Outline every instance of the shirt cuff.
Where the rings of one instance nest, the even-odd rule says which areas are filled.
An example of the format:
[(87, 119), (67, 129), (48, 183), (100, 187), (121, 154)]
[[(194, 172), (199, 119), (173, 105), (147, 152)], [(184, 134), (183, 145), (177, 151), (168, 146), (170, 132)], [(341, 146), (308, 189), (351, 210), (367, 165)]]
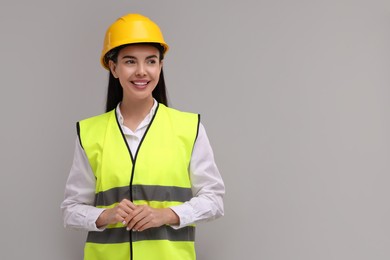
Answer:
[(194, 213), (193, 209), (190, 205), (186, 204), (181, 204), (183, 205), (173, 206), (169, 208), (174, 211), (178, 216), (180, 221), (179, 225), (171, 225), (171, 227), (175, 229), (179, 229), (183, 227), (187, 226), (194, 223)]
[(85, 226), (87, 227), (88, 231), (101, 231), (105, 230), (105, 226), (101, 228), (98, 228), (96, 225), (96, 221), (100, 215), (105, 209), (103, 208), (99, 208), (91, 207), (85, 219)]

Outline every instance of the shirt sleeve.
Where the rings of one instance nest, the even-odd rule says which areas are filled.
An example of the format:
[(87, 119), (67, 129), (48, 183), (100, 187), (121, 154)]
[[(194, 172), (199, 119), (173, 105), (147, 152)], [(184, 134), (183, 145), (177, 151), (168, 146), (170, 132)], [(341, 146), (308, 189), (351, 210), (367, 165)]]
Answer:
[(63, 214), (64, 224), (65, 227), (69, 227), (91, 231), (100, 231), (105, 230), (97, 228), (95, 222), (104, 209), (97, 208), (93, 206), (95, 195), (95, 177), (90, 166), (89, 162), (83, 149), (80, 144), (78, 138), (76, 142), (73, 162), (67, 181), (65, 188), (64, 199), (60, 206)]
[(223, 197), (225, 193), (225, 186), (219, 171), (215, 162), (213, 151), (206, 133), (204, 126), (200, 123), (199, 128), (198, 136), (195, 142), (189, 169), (192, 186), (192, 190), (194, 197), (190, 200), (181, 205), (171, 207), (172, 210), (179, 216), (180, 224), (172, 227), (177, 229), (188, 225), (200, 222), (209, 221), (220, 217), (224, 215)]

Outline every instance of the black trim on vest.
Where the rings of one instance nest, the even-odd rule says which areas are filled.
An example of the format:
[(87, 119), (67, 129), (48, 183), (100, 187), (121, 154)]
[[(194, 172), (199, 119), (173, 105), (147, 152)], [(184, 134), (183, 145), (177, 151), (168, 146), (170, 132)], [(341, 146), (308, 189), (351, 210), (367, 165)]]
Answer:
[(126, 138), (123, 132), (117, 116), (117, 110), (115, 107), (115, 117), (117, 124), (119, 130), (121, 134), (127, 148), (130, 156), (130, 158), (133, 164), (133, 169), (134, 167), (134, 161), (133, 156), (126, 140)]
[[(157, 106), (154, 114), (141, 140), (140, 141), (139, 145), (135, 154), (132, 171), (130, 183), (130, 190), (132, 190), (132, 185), (135, 168), (136, 161), (138, 153), (147, 134), (154, 120), (157, 113), (158, 113), (159, 103), (157, 103)], [(132, 202), (133, 200), (133, 195), (131, 191), (130, 196)]]
[[(117, 108), (115, 108), (114, 114), (117, 124), (119, 130), (121, 134), (128, 151), (130, 156), (130, 158), (133, 164), (130, 183), (129, 187), (131, 188), (131, 184), (134, 166), (134, 160), (130, 149), (125, 137), (118, 119), (117, 112)], [(133, 253), (132, 240), (131, 231), (127, 231), (125, 228), (126, 232), (126, 237), (128, 237), (129, 246), (130, 250), (129, 255), (130, 253), (130, 259), (133, 259)], [(92, 233), (90, 232), (88, 233), (87, 242), (89, 238), (94, 236), (94, 232)], [(130, 201), (132, 201), (131, 194), (130, 192)]]
[(199, 133), (200, 119), (201, 121), (200, 114), (198, 114), (198, 118), (197, 129), (197, 133), (196, 134), (194, 144), (197, 139)]
[(135, 155), (133, 167), (133, 171), (134, 171), (136, 158), (137, 158), (138, 152), (139, 151), (144, 140), (154, 120), (158, 112), (159, 107), (159, 103), (157, 103), (157, 106), (154, 114), (144, 134), (141, 140)]
[[(134, 157), (133, 156), (129, 147), (125, 136), (118, 120), (117, 113), (116, 114), (117, 110), (115, 107), (115, 116), (118, 127), (121, 134), (125, 143), (131, 158), (132, 162), (132, 169), (130, 181), (129, 186), (130, 190), (132, 190), (132, 186), (133, 178), (135, 167), (136, 160), (138, 153), (139, 149), (140, 149), (144, 139), (148, 132), (151, 126), (158, 111), (159, 105), (157, 102), (157, 106), (154, 114), (142, 138), (139, 145)], [(135, 231), (128, 231), (130, 247), (130, 259), (133, 259), (133, 248), (132, 243), (133, 241), (132, 237), (132, 233)], [(130, 201), (133, 201), (133, 197), (132, 192), (129, 192), (130, 197)]]
[[(199, 134), (200, 120), (200, 114), (197, 114), (198, 116), (197, 128), (196, 133), (192, 147), (192, 149), (191, 153), (193, 152), (195, 144)], [(192, 158), (192, 155), (191, 156)]]
[(78, 121), (76, 124), (77, 133), (79, 142), (81, 147), (84, 149), (82, 143), (80, 135), (80, 125)]

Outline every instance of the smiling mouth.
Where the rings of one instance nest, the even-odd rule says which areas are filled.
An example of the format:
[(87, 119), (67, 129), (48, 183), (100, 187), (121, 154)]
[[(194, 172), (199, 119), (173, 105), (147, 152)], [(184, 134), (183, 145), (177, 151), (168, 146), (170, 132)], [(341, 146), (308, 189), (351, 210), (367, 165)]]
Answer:
[(141, 89), (146, 87), (148, 85), (149, 81), (145, 81), (139, 82), (132, 81), (131, 83), (136, 87)]

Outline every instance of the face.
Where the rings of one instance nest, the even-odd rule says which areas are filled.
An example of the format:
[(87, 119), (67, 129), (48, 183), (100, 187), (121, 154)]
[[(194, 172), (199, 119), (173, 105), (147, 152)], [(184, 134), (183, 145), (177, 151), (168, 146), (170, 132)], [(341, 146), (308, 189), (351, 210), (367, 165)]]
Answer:
[(127, 99), (131, 101), (147, 101), (153, 99), (152, 92), (158, 83), (162, 65), (162, 61), (159, 60), (159, 51), (155, 47), (147, 45), (130, 45), (123, 48), (119, 51), (116, 64), (110, 60), (109, 65), (111, 71), (114, 77), (118, 78), (123, 89), (123, 99)]

